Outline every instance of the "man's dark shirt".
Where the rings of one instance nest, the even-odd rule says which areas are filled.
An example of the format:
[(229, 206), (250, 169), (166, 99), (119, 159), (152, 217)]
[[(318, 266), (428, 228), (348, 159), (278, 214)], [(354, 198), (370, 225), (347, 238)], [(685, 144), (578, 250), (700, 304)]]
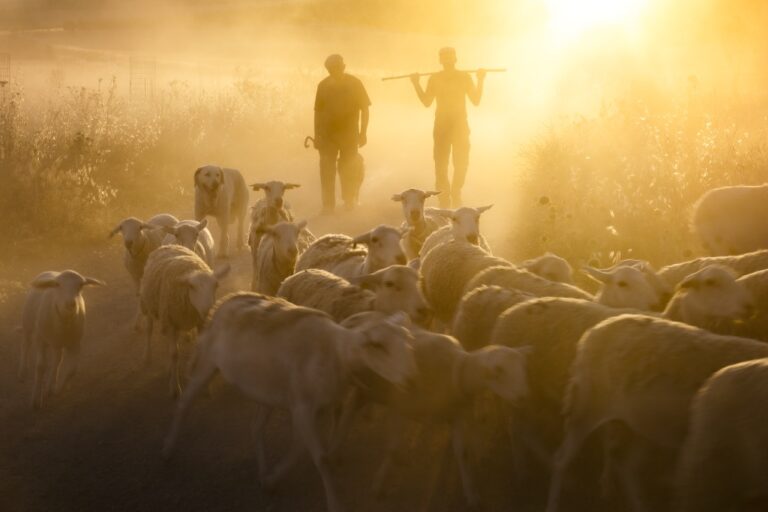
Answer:
[(317, 126), (319, 136), (352, 136), (357, 137), (359, 129), (359, 114), (361, 109), (368, 107), (371, 103), (366, 91), (361, 81), (357, 78), (348, 74), (344, 74), (338, 79), (328, 76), (318, 84), (314, 109), (319, 122)]

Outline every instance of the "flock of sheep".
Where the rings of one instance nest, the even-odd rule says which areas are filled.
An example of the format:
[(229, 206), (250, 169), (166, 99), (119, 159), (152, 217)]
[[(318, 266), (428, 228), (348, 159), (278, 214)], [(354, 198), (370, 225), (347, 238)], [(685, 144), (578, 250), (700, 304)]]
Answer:
[[(195, 171), (195, 218), (181, 221), (166, 213), (148, 219), (125, 218), (111, 233), (123, 237), (125, 266), (135, 283), (138, 305), (134, 328), (147, 330), (145, 361), (150, 362), (154, 326), (170, 341), (169, 387), (178, 402), (161, 454), (172, 455), (187, 409), (217, 373), (257, 402), (258, 473), (262, 486), (273, 487), (307, 449), (323, 481), (328, 511), (343, 510), (331, 464), (362, 407), (382, 406), (391, 424), (387, 455), (372, 484), (381, 493), (405, 432), (403, 420), (447, 422), (465, 499), (471, 507), (480, 503), (466, 437), (474, 421), (498, 421), (514, 451), (518, 469), (543, 466), (551, 475), (546, 511), (560, 510), (564, 486), (581, 476), (568, 471), (592, 434), (600, 435), (604, 487), (617, 486), (630, 510), (656, 510), (649, 501), (665, 487), (674, 489), (673, 508), (681, 511), (768, 510), (768, 415), (762, 411), (768, 394), (768, 298), (768, 233), (740, 229), (761, 223), (748, 201), (764, 208), (768, 187), (731, 187), (708, 192), (695, 207), (694, 227), (712, 252), (732, 254), (700, 258), (655, 270), (647, 261), (625, 260), (607, 269), (583, 268), (600, 286), (595, 295), (575, 286), (569, 262), (551, 253), (517, 264), (494, 255), (480, 231), (480, 217), (490, 206), (449, 210), (425, 208), (425, 201), (438, 193), (411, 189), (391, 197), (401, 203), (405, 220), (400, 227), (381, 225), (353, 238), (339, 233), (315, 238), (303, 222), (296, 222), (283, 194), (299, 185), (273, 181), (251, 185), (265, 194), (251, 209), (251, 228), (245, 238), (249, 191), (237, 170), (206, 166)], [(40, 407), (46, 397), (61, 390), (77, 369), (85, 315), (82, 287), (104, 282), (71, 270), (41, 273), (32, 283), (22, 317), (23, 342), (18, 376), (34, 367), (33, 406)], [(250, 245), (253, 260), (252, 292), (237, 292), (216, 300), (217, 285), (231, 271), (227, 263), (214, 269), (214, 254), (228, 255), (230, 224), (238, 223), (236, 246)], [(274, 409), (289, 411), (295, 441), (283, 459), (267, 468), (262, 433)], [(186, 336), (197, 336), (188, 371), (180, 364), (179, 351)], [(221, 232), (216, 247), (205, 217), (216, 217)]]

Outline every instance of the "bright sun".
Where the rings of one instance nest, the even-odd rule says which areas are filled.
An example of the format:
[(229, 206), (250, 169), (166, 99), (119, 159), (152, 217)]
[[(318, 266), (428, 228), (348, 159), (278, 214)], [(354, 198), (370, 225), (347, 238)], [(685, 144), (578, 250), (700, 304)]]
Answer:
[(557, 38), (565, 41), (572, 40), (593, 28), (608, 26), (628, 26), (640, 12), (648, 0), (544, 0), (550, 17), (550, 29)]

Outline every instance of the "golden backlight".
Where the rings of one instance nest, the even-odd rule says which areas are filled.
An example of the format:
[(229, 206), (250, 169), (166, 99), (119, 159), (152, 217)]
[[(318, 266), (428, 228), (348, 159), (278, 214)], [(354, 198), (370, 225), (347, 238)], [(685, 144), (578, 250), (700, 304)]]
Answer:
[(648, 0), (544, 0), (549, 14), (549, 26), (555, 38), (564, 42), (568, 42), (593, 29), (611, 26), (609, 27), (631, 28), (638, 16), (646, 5)]

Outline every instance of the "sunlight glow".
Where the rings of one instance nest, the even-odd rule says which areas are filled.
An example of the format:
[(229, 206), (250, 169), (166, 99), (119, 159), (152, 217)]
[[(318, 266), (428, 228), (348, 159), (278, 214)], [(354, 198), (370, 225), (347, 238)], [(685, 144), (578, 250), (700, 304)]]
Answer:
[(544, 0), (550, 16), (550, 29), (556, 38), (562, 41), (570, 41), (595, 28), (610, 26), (628, 28), (647, 4), (647, 0)]

